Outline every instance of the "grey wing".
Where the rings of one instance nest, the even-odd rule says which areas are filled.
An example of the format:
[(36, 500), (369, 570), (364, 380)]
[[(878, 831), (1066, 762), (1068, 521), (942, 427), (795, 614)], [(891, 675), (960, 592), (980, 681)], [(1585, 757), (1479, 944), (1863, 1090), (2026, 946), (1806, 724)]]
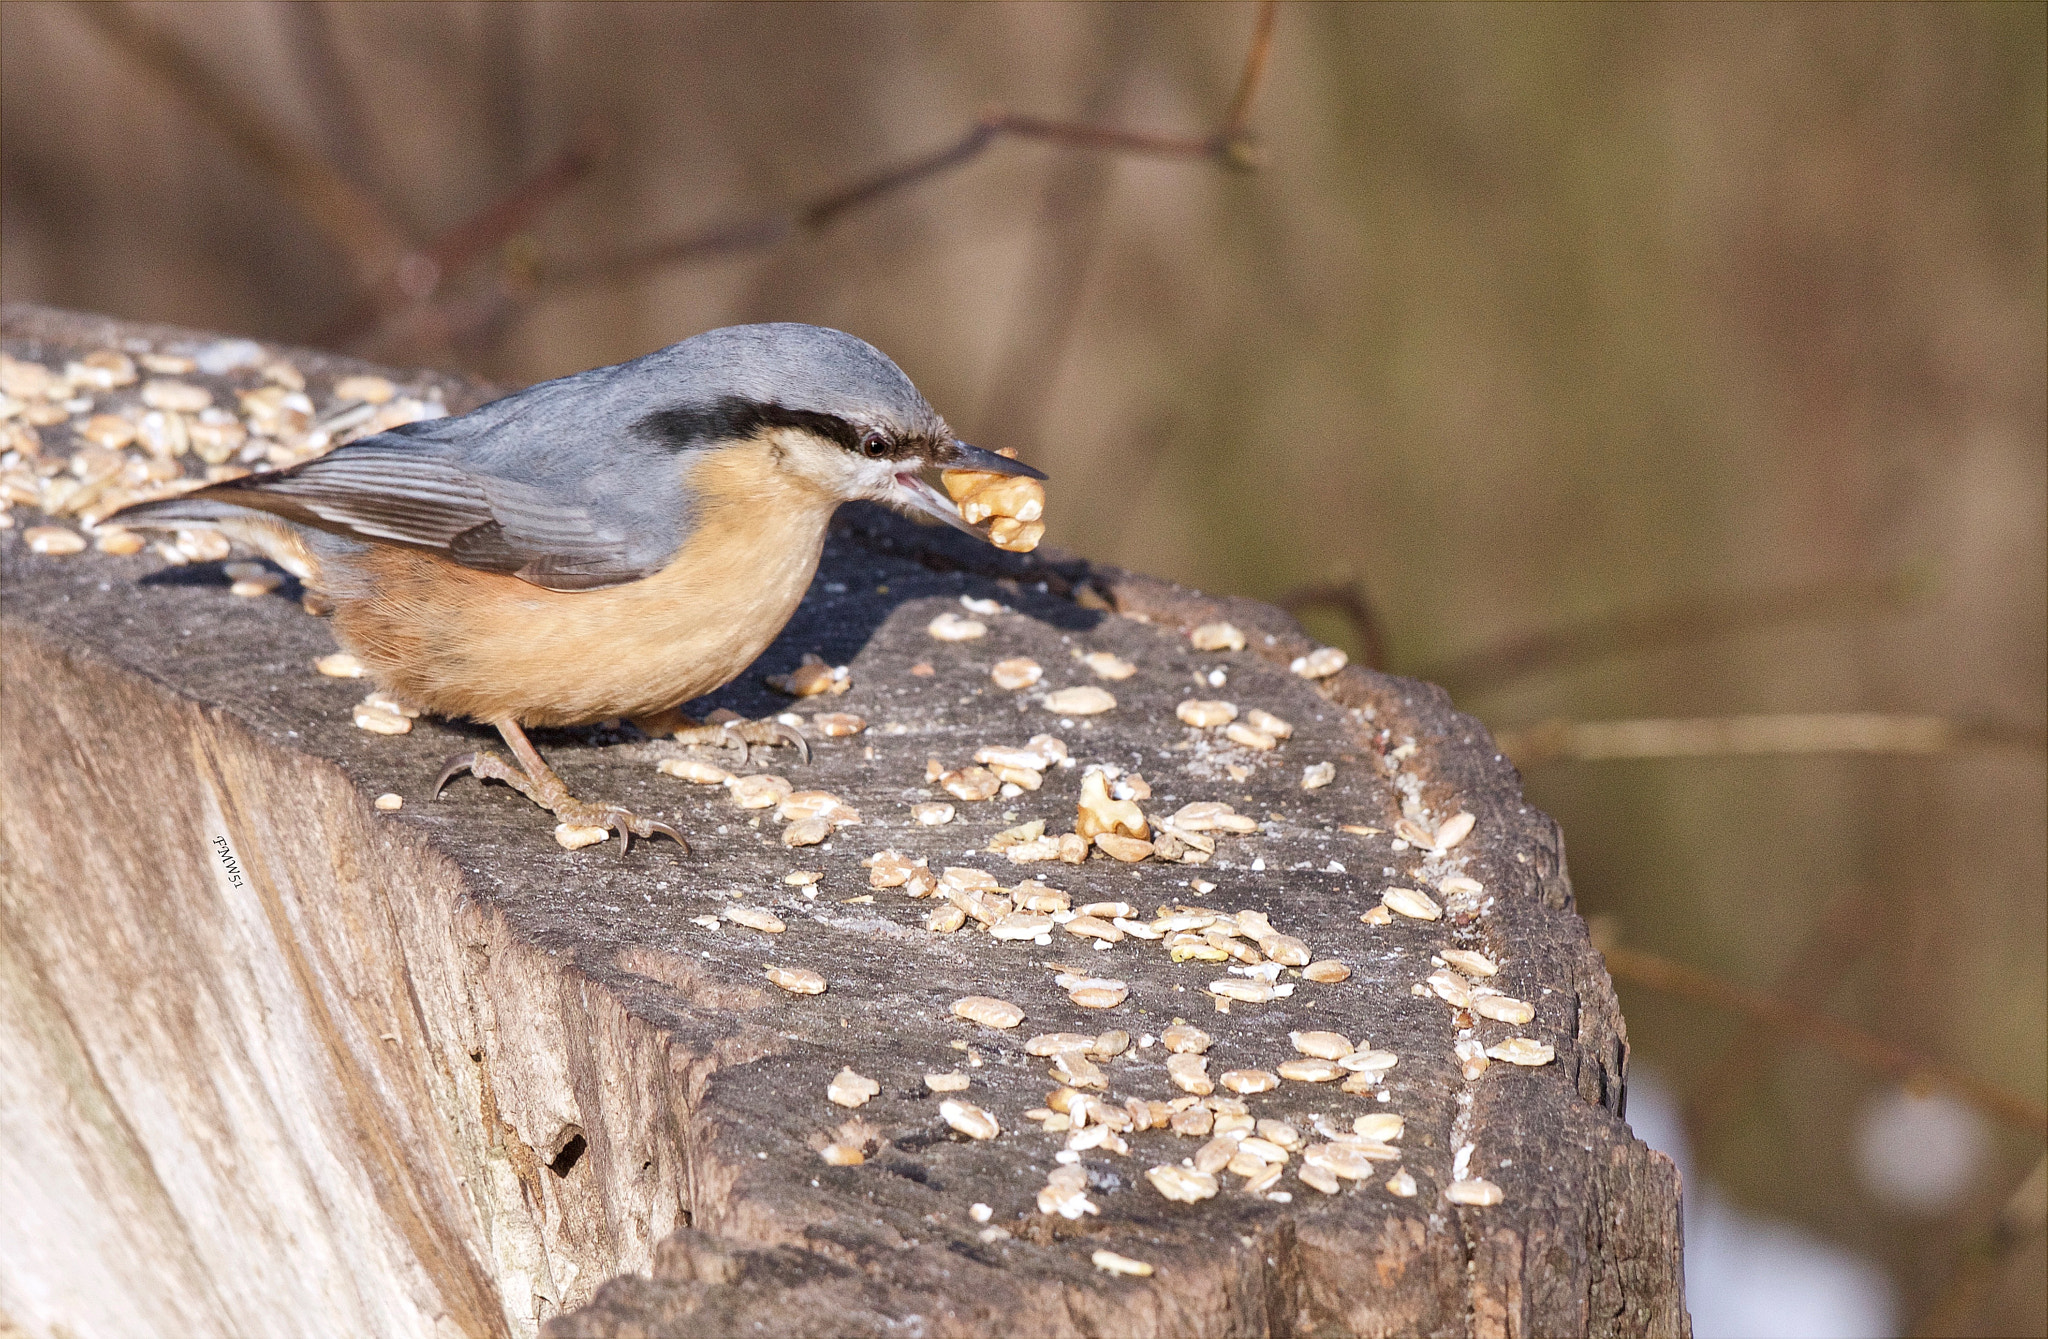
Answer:
[(429, 443), (391, 434), (354, 443), (292, 469), (230, 481), (198, 491), (198, 496), (269, 512), (311, 527), (354, 538), (438, 552), (469, 568), (510, 574), (539, 587), (560, 591), (590, 590), (641, 579), (664, 565), (681, 537), (627, 533), (646, 528), (606, 523), (589, 503), (590, 490), (540, 486), (475, 470), (470, 463)]

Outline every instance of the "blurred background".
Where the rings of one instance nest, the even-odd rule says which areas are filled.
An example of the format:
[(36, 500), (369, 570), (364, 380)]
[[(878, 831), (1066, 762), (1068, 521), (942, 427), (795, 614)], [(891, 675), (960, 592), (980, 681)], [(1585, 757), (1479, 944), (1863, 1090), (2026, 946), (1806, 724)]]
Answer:
[(0, 7), (0, 296), (465, 369), (510, 386), (623, 359), (721, 323), (795, 319), (847, 328), (887, 350), (970, 441), (1016, 449), (1051, 472), (1050, 543), (1196, 586), (1283, 602), (1360, 660), (1439, 681), (1494, 730), (1568, 834), (1573, 881), (1619, 982), (1634, 1045), (1631, 1119), (1687, 1169), (1690, 1300), (1701, 1336), (2044, 1333), (2043, 1151), (2048, 1065), (2048, 686), (2048, 9), (2041, 6), (708, 5), (7, 4)]

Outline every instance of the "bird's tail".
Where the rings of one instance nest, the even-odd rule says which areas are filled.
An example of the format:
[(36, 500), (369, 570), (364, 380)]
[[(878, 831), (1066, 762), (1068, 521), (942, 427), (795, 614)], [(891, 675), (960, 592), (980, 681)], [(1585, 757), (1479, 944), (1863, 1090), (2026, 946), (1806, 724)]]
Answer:
[(110, 514), (103, 524), (146, 530), (212, 529), (220, 531), (232, 541), (253, 549), (308, 584), (321, 588), (323, 564), (302, 530), (281, 518), (208, 495), (205, 488), (189, 493), (133, 504)]
[(183, 529), (197, 527), (215, 528), (223, 521), (249, 518), (251, 514), (248, 509), (214, 498), (204, 496), (204, 490), (132, 504), (109, 514), (105, 523), (136, 529)]

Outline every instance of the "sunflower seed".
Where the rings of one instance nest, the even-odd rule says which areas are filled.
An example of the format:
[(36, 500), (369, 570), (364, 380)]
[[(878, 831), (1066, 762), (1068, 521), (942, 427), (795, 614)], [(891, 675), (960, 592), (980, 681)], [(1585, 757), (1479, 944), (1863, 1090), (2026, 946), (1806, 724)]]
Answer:
[(35, 526), (23, 531), (23, 537), (31, 551), (41, 554), (56, 556), (70, 555), (83, 551), (87, 545), (84, 537), (68, 529), (52, 526)]
[(1203, 651), (1233, 651), (1242, 650), (1246, 644), (1244, 634), (1230, 622), (1213, 622), (1197, 626), (1190, 634), (1190, 641), (1195, 649)]
[(775, 966), (769, 966), (764, 970), (768, 980), (780, 988), (793, 994), (813, 995), (823, 993), (827, 987), (825, 979), (816, 973), (806, 969)]
[(1215, 1175), (1166, 1163), (1148, 1169), (1146, 1177), (1160, 1194), (1171, 1201), (1186, 1203), (1195, 1203), (1212, 1197), (1217, 1193), (1218, 1183)]
[(1381, 899), (1382, 905), (1389, 910), (1411, 918), (1434, 921), (1443, 915), (1440, 906), (1426, 894), (1418, 890), (1391, 886), (1383, 891)]
[(969, 996), (956, 1001), (951, 1011), (958, 1016), (986, 1027), (1001, 1029), (1013, 1028), (1023, 1021), (1025, 1011), (1010, 1002), (986, 996)]
[(1177, 1021), (1162, 1031), (1160, 1040), (1169, 1052), (1180, 1054), (1199, 1054), (1208, 1050), (1212, 1043), (1211, 1036), (1200, 1029)]
[(1547, 1043), (1523, 1037), (1514, 1037), (1486, 1049), (1486, 1056), (1516, 1065), (1534, 1067), (1550, 1063), (1555, 1057), (1554, 1047)]
[(1500, 1204), (1504, 1198), (1502, 1189), (1496, 1183), (1480, 1178), (1453, 1181), (1444, 1191), (1445, 1198), (1455, 1204), (1480, 1207), (1487, 1207)]
[(1530, 1022), (1533, 1018), (1535, 1010), (1533, 1004), (1505, 995), (1481, 994), (1474, 996), (1472, 1006), (1473, 1011), (1486, 1018), (1518, 1026)]
[(1335, 1061), (1352, 1053), (1355, 1049), (1349, 1040), (1339, 1033), (1328, 1031), (1298, 1031), (1290, 1033), (1290, 1040), (1298, 1052), (1305, 1056)]
[(779, 776), (762, 774), (735, 778), (726, 783), (727, 789), (734, 802), (742, 809), (766, 809), (779, 805), (794, 789), (787, 780)]
[(940, 1103), (940, 1115), (951, 1128), (975, 1140), (993, 1140), (1001, 1133), (1000, 1125), (995, 1116), (973, 1103), (950, 1099)]
[(1111, 943), (1120, 942), (1125, 935), (1111, 923), (1090, 915), (1077, 915), (1062, 926), (1067, 933)]
[(1090, 978), (1069, 990), (1070, 1000), (1079, 1007), (1095, 1009), (1112, 1008), (1124, 1002), (1128, 995), (1128, 986), (1125, 982), (1094, 978)]
[(1062, 716), (1085, 716), (1101, 714), (1114, 709), (1117, 704), (1115, 697), (1104, 689), (1090, 685), (1081, 685), (1058, 690), (1045, 696), (1043, 703), (1046, 710)]
[(1215, 830), (1244, 833), (1255, 832), (1258, 827), (1257, 821), (1249, 816), (1237, 814), (1229, 804), (1216, 801), (1199, 801), (1184, 805), (1172, 815), (1170, 822), (1175, 827), (1191, 833), (1199, 833)]
[(1276, 1068), (1281, 1078), (1293, 1081), (1318, 1083), (1333, 1081), (1343, 1076), (1344, 1072), (1332, 1060), (1317, 1058), (1305, 1058), (1282, 1062)]
[(657, 763), (657, 771), (698, 785), (722, 785), (732, 780), (731, 774), (724, 769), (711, 764), (689, 759), (663, 759)]
[(1338, 1060), (1339, 1067), (1351, 1072), (1382, 1073), (1398, 1065), (1398, 1056), (1389, 1050), (1367, 1048), (1356, 1050)]
[(1490, 957), (1477, 951), (1457, 949), (1446, 949), (1441, 951), (1441, 955), (1448, 964), (1468, 977), (1489, 978), (1499, 971), (1497, 963)]
[(1293, 673), (1308, 679), (1320, 679), (1328, 677), (1343, 669), (1348, 662), (1348, 655), (1340, 649), (1331, 647), (1322, 647), (1292, 661), (1289, 667)]
[(777, 916), (763, 908), (739, 905), (725, 907), (721, 914), (726, 921), (766, 933), (782, 933), (786, 927)]
[(929, 623), (927, 629), (928, 634), (935, 639), (948, 642), (961, 642), (981, 638), (987, 634), (987, 626), (977, 620), (966, 618), (949, 610), (940, 614)]
[(366, 701), (355, 705), (352, 712), (352, 720), (356, 727), (365, 731), (385, 735), (396, 735), (408, 733), (412, 728), (412, 719)]
[(1098, 677), (1114, 681), (1126, 680), (1136, 673), (1135, 665), (1109, 652), (1094, 652), (1080, 656), (1081, 662)]
[(1277, 997), (1275, 987), (1266, 983), (1238, 978), (1227, 978), (1212, 982), (1207, 988), (1212, 995), (1228, 1000), (1251, 1003), (1265, 1003)]
[(1389, 1144), (1400, 1139), (1405, 1131), (1405, 1122), (1402, 1116), (1389, 1113), (1375, 1113), (1359, 1116), (1354, 1120), (1353, 1127), (1356, 1134), (1366, 1139), (1383, 1144)]
[(1308, 965), (1312, 956), (1307, 946), (1296, 937), (1284, 935), (1274, 935), (1258, 940), (1260, 952), (1272, 961), (1291, 967), (1300, 967)]
[(940, 1073), (927, 1073), (924, 1077), (924, 1082), (928, 1091), (935, 1093), (964, 1091), (970, 1086), (969, 1076), (957, 1071)]
[(991, 938), (1012, 941), (1031, 940), (1050, 932), (1054, 924), (1051, 916), (1026, 912), (1013, 912), (1003, 916), (990, 926), (988, 932)]
[(1305, 979), (1320, 983), (1334, 983), (1346, 980), (1351, 974), (1351, 969), (1341, 961), (1327, 959), (1313, 962), (1302, 968), (1302, 974)]
[(1154, 853), (1154, 847), (1150, 841), (1105, 832), (1097, 834), (1094, 840), (1095, 847), (1120, 862), (1133, 863), (1145, 860)]
[[(610, 835), (608, 828), (572, 825), (567, 823), (559, 823), (555, 828), (553, 834), (558, 843), (567, 849), (574, 850), (605, 841)], [(405, 724), (410, 729), (410, 721)]]
[(880, 1092), (880, 1083), (845, 1066), (828, 1084), (826, 1094), (830, 1102), (848, 1108), (858, 1108)]
[(1238, 714), (1236, 706), (1226, 701), (1187, 699), (1179, 703), (1176, 708), (1176, 715), (1181, 722), (1195, 728), (1213, 728), (1234, 722)]
[(1038, 663), (1026, 657), (1014, 657), (997, 662), (990, 670), (991, 680), (1000, 688), (1011, 691), (1016, 691), (1034, 686), (1043, 678), (1043, 670)]
[(1447, 850), (1460, 844), (1472, 831), (1477, 819), (1473, 814), (1461, 811), (1434, 829), (1432, 845), (1435, 849)]

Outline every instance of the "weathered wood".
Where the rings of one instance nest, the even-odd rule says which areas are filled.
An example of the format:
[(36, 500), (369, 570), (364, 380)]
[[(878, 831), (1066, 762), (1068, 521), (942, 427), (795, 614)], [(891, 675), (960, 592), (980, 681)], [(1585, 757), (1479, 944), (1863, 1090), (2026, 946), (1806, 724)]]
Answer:
[[(751, 715), (786, 707), (760, 684), (811, 650), (852, 667), (852, 691), (799, 706), (860, 713), (869, 732), (756, 764), (841, 796), (866, 818), (822, 848), (786, 850), (773, 823), (653, 770), (664, 749), (627, 730), (544, 733), (537, 741), (574, 789), (677, 822), (696, 846), (562, 851), (542, 813), (499, 786), (430, 791), (443, 758), (483, 740), (475, 728), (424, 720), (407, 736), (369, 736), (349, 722), (364, 685), (310, 672), (332, 640), (291, 598), (232, 599), (217, 565), (26, 551), (20, 510), (0, 541), (0, 803), (0, 1314), (33, 1334), (300, 1335), (787, 1335), (1684, 1334), (1675, 1171), (1621, 1123), (1626, 1037), (1609, 981), (1573, 909), (1559, 835), (1477, 724), (1430, 686), (1350, 669), (1314, 685), (1286, 669), (1311, 644), (1283, 613), (1069, 560), (1008, 556), (871, 511), (844, 512), (809, 598), (763, 662), (714, 700)], [(1324, 1027), (1399, 1053), (1386, 1104), (1302, 1082), (1248, 1100), (1261, 1117), (1398, 1111), (1419, 1196), (1395, 1199), (1374, 1178), (1327, 1198), (1286, 1174), (1287, 1204), (1225, 1191), (1200, 1205), (1169, 1204), (1143, 1178), (1199, 1145), (1162, 1130), (1130, 1135), (1131, 1155), (1084, 1154), (1097, 1214), (1071, 1222), (1035, 1209), (1060, 1141), (1022, 1118), (1056, 1086), (1022, 1042), (1037, 1031), (1156, 1033), (1179, 1015), (1214, 1035), (1212, 1072), (1290, 1058), (1289, 1030)], [(859, 859), (884, 846), (1096, 898), (1258, 909), (1354, 975), (1222, 1015), (1201, 989), (1224, 970), (1130, 940), (1101, 953), (1061, 933), (1050, 948), (922, 929), (927, 903), (869, 887)], [(1035, 816), (1070, 829), (1080, 767), (931, 829), (909, 820), (931, 757), (953, 765), (1043, 730), (1152, 780), (1151, 812), (1218, 798), (1263, 821), (1259, 834), (1221, 838), (1214, 865), (1013, 865), (980, 849), (994, 831)], [(1453, 943), (1499, 957), (1504, 988), (1538, 1006), (1525, 1029), (1479, 1020), (1482, 1041), (1520, 1031), (1555, 1044), (1555, 1064), (1459, 1076), (1450, 1009), (1410, 990)], [(1358, 917), (1419, 855), (1338, 825), (1391, 826), (1410, 807), (1477, 815), (1477, 831), (1453, 854), (1487, 897), (1463, 922), (1363, 925)], [(1073, 654), (1109, 649), (1139, 665), (1111, 713), (1068, 723), (988, 682), (990, 662), (1030, 654), (1053, 686), (1093, 681)], [(1240, 784), (1173, 717), (1191, 694), (1266, 707), (1299, 727)], [(205, 338), (16, 307), (4, 316), (8, 352), (54, 364), (95, 346)], [(826, 1166), (815, 1150), (852, 1114), (824, 1101), (825, 1083), (845, 1064), (880, 1081), (864, 1166)], [(961, 1065), (1005, 1132), (988, 1143), (952, 1134), (921, 1076)], [(1159, 1046), (1104, 1062), (1114, 1097), (1175, 1098)], [(1128, 980), (1129, 1001), (1107, 1012), (1078, 1009), (1053, 982), (1055, 960)], [(963, 595), (1005, 603), (982, 641), (938, 643), (924, 626)], [(973, 1027), (948, 1009), (968, 993), (1013, 999), (1029, 1016), (1013, 1034)], [(1506, 1202), (1462, 1209), (1442, 1198), (1457, 1147)], [(695, 925), (737, 896), (778, 910), (785, 934)], [(1194, 652), (1184, 630), (1222, 616), (1251, 636), (1243, 653)], [(827, 994), (787, 997), (761, 977), (771, 961), (821, 972)], [(1154, 1264), (1153, 1278), (1114, 1278), (1089, 1262), (1101, 1247)], [(355, 365), (294, 351), (315, 392)], [(1335, 784), (1302, 792), (1304, 764), (1335, 762)], [(780, 876), (824, 869), (815, 901)], [(457, 408), (481, 391), (440, 378)]]

